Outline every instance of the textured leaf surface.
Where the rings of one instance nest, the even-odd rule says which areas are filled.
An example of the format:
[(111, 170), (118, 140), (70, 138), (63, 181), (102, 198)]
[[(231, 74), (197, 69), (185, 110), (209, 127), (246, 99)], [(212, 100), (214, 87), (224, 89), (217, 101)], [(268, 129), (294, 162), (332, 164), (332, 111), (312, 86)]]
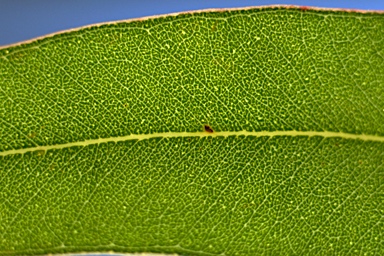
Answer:
[(32, 254), (87, 251), (170, 252), (194, 255), (317, 254), (384, 254), (384, 187), (384, 14), (268, 8), (222, 12), (197, 13), (91, 27), (0, 50), (0, 254)]

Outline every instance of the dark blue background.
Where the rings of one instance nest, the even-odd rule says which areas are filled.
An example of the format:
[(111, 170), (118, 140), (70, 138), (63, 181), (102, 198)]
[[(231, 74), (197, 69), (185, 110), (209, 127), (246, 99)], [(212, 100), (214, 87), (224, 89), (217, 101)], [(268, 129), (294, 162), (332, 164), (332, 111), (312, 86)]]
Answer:
[(377, 0), (373, 1), (363, 0), (277, 0), (270, 1), (262, 0), (257, 1), (243, 0), (234, 1), (222, 0), (198, 0), (194, 1), (186, 0), (117, 0), (113, 1), (87, 0), (64, 0), (60, 1), (48, 0), (0, 0), (0, 46), (18, 42), (58, 31), (82, 26), (95, 23), (162, 14), (174, 12), (212, 8), (220, 8), (282, 4), (338, 8), (349, 8), (369, 10), (384, 10), (384, 0)]

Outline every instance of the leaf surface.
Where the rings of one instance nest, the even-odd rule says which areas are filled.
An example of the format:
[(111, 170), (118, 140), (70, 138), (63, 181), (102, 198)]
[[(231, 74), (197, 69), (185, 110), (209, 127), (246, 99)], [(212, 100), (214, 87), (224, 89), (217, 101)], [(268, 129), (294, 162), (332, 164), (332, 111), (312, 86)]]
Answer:
[(286, 8), (261, 8), (255, 9), (195, 13), (95, 26), (53, 36), (0, 50), (0, 255), (39, 254), (88, 251), (154, 252), (195, 255), (320, 254), (383, 254), (384, 176), (384, 14)]

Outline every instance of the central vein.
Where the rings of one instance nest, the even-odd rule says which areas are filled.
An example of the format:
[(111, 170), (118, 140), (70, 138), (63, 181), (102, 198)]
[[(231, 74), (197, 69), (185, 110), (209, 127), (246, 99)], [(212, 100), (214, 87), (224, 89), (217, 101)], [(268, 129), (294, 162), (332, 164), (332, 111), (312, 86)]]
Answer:
[(165, 138), (188, 137), (218, 137), (241, 136), (267, 137), (282, 136), (305, 136), (309, 137), (318, 136), (326, 138), (338, 137), (340, 138), (358, 140), (369, 141), (384, 142), (384, 137), (382, 136), (359, 134), (361, 135), (338, 132), (331, 132), (325, 131), (321, 132), (305, 131), (259, 131), (255, 132), (245, 131), (235, 131), (233, 132), (170, 132), (147, 134), (134, 134), (118, 137), (92, 139), (76, 142), (71, 142), (62, 144), (42, 146), (30, 147), (31, 148), (16, 149), (0, 152), (0, 156), (4, 156), (18, 154), (23, 154), (27, 152), (38, 151), (45, 151), (53, 149), (60, 149), (78, 146), (84, 146), (112, 142), (119, 142), (131, 140), (144, 140), (154, 138)]

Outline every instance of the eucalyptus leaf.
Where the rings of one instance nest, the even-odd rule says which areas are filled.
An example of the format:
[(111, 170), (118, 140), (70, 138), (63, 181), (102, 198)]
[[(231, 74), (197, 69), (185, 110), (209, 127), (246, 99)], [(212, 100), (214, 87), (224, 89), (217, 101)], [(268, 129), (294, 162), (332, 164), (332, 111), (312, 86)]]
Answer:
[(384, 255), (384, 13), (319, 10), (278, 7), (188, 13), (91, 26), (0, 49), (0, 255), (16, 255), (98, 251), (172, 253), (191, 255), (309, 255), (357, 254)]

